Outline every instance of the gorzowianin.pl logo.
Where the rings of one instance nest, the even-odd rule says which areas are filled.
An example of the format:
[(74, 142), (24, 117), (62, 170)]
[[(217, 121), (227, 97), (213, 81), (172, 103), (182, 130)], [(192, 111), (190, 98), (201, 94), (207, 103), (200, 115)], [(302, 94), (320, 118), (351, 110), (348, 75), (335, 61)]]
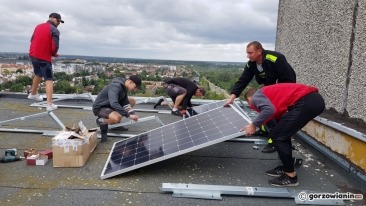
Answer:
[(298, 195), (299, 200), (303, 201), (307, 200), (312, 201), (316, 199), (322, 199), (326, 200), (328, 199), (347, 200), (363, 200), (363, 194), (354, 194), (349, 192), (345, 193), (338, 193), (340, 192), (332, 193), (312, 193), (300, 192)]

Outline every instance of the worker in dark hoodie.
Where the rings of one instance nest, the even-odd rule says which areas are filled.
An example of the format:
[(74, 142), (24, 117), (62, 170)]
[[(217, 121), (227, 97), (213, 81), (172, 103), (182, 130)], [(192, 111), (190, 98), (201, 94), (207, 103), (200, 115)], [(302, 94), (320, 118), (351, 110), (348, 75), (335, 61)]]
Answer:
[[(133, 108), (136, 102), (134, 98), (128, 97), (128, 91), (134, 91), (141, 88), (141, 80), (139, 76), (135, 75), (131, 75), (128, 79), (120, 78), (114, 78), (111, 83), (106, 86), (98, 95), (93, 105), (93, 113), (97, 118), (96, 123), (100, 128), (102, 137), (100, 142), (105, 142), (107, 139), (107, 132), (109, 124), (117, 124), (122, 120), (123, 116), (135, 121), (138, 121), (138, 116), (134, 113)], [(118, 127), (118, 129), (122, 131), (126, 131), (128, 129), (123, 127)]]

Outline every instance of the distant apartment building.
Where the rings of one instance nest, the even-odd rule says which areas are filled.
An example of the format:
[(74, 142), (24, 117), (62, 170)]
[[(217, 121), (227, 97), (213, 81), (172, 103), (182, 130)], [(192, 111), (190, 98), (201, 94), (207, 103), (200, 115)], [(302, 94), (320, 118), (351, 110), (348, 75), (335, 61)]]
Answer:
[(18, 70), (22, 70), (23, 73), (32, 73), (33, 71), (33, 67), (31, 65), (27, 64), (26, 65), (22, 64), (18, 64), (14, 63), (15, 64), (0, 64), (0, 74), (9, 73), (14, 73)]
[(0, 64), (16, 64), (16, 60), (17, 62), (16, 58), (0, 58)]
[(166, 69), (172, 71), (176, 71), (177, 67), (172, 65), (162, 65), (158, 67), (161, 69)]
[(60, 72), (64, 72), (68, 74), (72, 74), (83, 71), (87, 71), (91, 73), (97, 72), (100, 71), (105, 71), (105, 66), (103, 65), (95, 64), (91, 64), (73, 63), (62, 63), (58, 62), (53, 65), (53, 70), (55, 73)]
[(106, 67), (104, 65), (96, 64), (85, 64), (83, 70), (87, 71), (91, 73), (97, 72), (100, 71), (105, 71)]
[(53, 72), (55, 73), (64, 72), (68, 74), (74, 74), (75, 72), (74, 66), (70, 64), (58, 63), (54, 63), (53, 66)]

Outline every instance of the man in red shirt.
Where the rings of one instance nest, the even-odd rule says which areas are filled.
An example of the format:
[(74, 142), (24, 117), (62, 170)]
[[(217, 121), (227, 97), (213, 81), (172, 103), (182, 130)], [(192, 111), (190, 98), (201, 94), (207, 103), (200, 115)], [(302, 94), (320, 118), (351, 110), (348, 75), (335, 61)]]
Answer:
[(53, 80), (52, 61), (52, 57), (56, 57), (58, 56), (57, 52), (59, 48), (59, 39), (60, 33), (57, 27), (60, 23), (64, 23), (65, 22), (61, 19), (61, 15), (57, 13), (51, 13), (47, 22), (37, 25), (31, 38), (31, 43), (29, 51), (29, 55), (33, 66), (35, 77), (34, 75), (31, 92), (27, 98), (38, 101), (42, 101), (43, 99), (38, 93), (38, 86), (42, 80), (42, 78), (45, 80), (46, 84), (47, 108), (46, 106), (47, 112), (58, 108), (52, 103), (53, 89)]
[(318, 92), (318, 88), (302, 84), (290, 83), (282, 83), (264, 87), (260, 89), (250, 89), (245, 93), (245, 97), (252, 109), (253, 109), (259, 112), (258, 116), (254, 119), (252, 123), (242, 128), (246, 135), (250, 135), (254, 134), (257, 128), (271, 120), (276, 119), (276, 125), (269, 130), (269, 137), (272, 139), (283, 165), (277, 167), (266, 172), (267, 175), (275, 177), (275, 179), (269, 180), (269, 184), (276, 186), (299, 186), (296, 173), (294, 170), (294, 163), (292, 159), (292, 150), (291, 137), (311, 120), (323, 112), (325, 105), (323, 98)]

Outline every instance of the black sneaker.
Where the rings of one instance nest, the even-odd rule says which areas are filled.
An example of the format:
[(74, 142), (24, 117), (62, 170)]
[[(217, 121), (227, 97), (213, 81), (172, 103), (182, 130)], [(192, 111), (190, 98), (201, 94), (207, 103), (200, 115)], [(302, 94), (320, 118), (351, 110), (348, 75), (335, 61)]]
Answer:
[(274, 145), (272, 144), (274, 143), (269, 143), (271, 144), (267, 144), (263, 149), (262, 152), (265, 153), (271, 153), (276, 152), (276, 149)]
[(99, 118), (96, 119), (96, 124), (99, 126), (101, 135), (101, 142), (106, 142), (107, 140), (107, 136), (108, 124), (103, 122), (101, 122), (100, 123)]
[(102, 123), (101, 121), (100, 123), (100, 118), (99, 116), (96, 120), (96, 124), (100, 127), (100, 126)]
[(161, 105), (161, 103), (165, 100), (163, 99), (159, 99), (157, 103), (155, 104), (153, 108), (156, 109), (156, 107)]
[(178, 116), (183, 117), (182, 113), (178, 110), (174, 111), (171, 111), (171, 114)]
[(283, 165), (281, 165), (271, 170), (266, 171), (266, 174), (273, 177), (279, 177), (283, 175), (284, 174), (286, 173), (283, 171)]
[(297, 177), (298, 176), (293, 177), (289, 177), (287, 174), (283, 174), (282, 176), (274, 178), (275, 179), (269, 180), (269, 184), (273, 186), (298, 186), (299, 184)]
[[(107, 130), (102, 130), (102, 125), (101, 128), (101, 142), (107, 142), (108, 139)], [(108, 127), (108, 124), (104, 124), (107, 125)]]
[(194, 109), (190, 108), (188, 109), (187, 110), (187, 114), (188, 112), (190, 116), (193, 116), (198, 114)]
[(122, 131), (128, 131), (128, 128), (127, 128), (123, 126), (119, 126), (121, 127), (117, 127), (109, 129), (109, 130)]

